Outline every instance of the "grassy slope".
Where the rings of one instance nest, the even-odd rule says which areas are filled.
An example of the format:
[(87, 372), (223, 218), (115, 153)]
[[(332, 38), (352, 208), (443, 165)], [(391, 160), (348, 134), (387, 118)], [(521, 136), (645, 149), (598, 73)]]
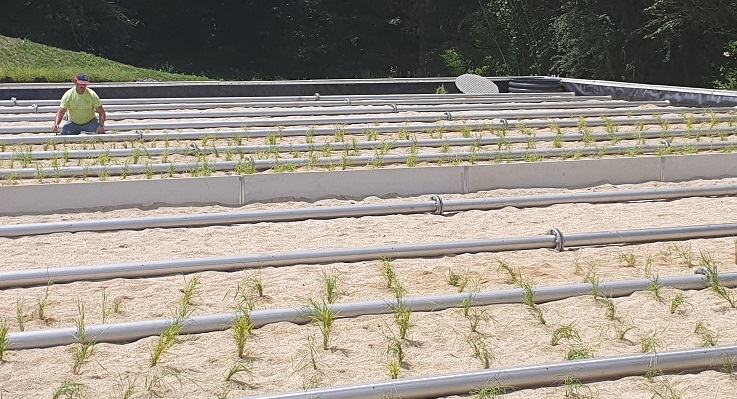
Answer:
[(160, 81), (181, 80), (207, 80), (206, 77), (199, 76), (175, 74), (154, 70), (139, 68), (106, 59), (85, 53), (69, 51), (35, 43), (25, 39), (18, 39), (0, 35), (0, 82), (69, 82), (75, 74), (82, 71), (88, 73), (92, 81), (138, 81), (146, 79), (151, 79)]

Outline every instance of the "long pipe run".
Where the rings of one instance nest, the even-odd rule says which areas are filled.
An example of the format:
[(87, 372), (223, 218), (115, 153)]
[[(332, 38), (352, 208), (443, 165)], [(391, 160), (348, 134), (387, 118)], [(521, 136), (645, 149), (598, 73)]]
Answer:
[[(250, 128), (239, 130), (174, 131), (168, 132), (145, 132), (138, 130), (134, 133), (120, 133), (100, 135), (86, 135), (88, 134), (62, 136), (58, 135), (7, 137), (0, 136), (0, 143), (15, 145), (22, 144), (39, 144), (99, 142), (113, 142), (137, 140), (198, 140), (208, 136), (222, 139), (267, 137), (269, 135), (278, 134), (284, 137), (305, 136), (310, 134), (317, 135), (335, 135), (336, 126), (296, 126), (290, 127)], [(657, 117), (648, 116), (628, 117), (586, 118), (585, 121), (588, 127), (617, 125), (622, 126), (629, 126), (637, 124), (687, 123), (720, 122), (729, 121), (734, 118), (728, 114), (718, 114), (714, 115), (693, 115), (689, 118), (679, 115), (675, 116)], [(486, 122), (475, 122), (456, 118), (449, 121), (436, 122), (431, 125), (424, 123), (408, 123), (389, 125), (379, 125), (369, 128), (379, 133), (418, 132), (430, 129), (442, 131), (456, 131), (466, 128), (490, 129), (499, 125), (491, 125)], [(579, 126), (581, 119), (527, 120), (523, 122), (525, 128), (548, 128), (555, 125), (561, 128)], [(341, 125), (341, 129), (347, 134), (361, 134), (366, 132), (366, 127)], [(695, 135), (702, 133), (722, 131), (726, 132), (734, 131), (734, 128), (711, 128), (705, 131), (698, 128), (685, 130)], [(500, 120), (502, 126), (513, 130), (517, 127), (504, 120)], [(659, 131), (666, 135), (670, 130), (641, 131), (645, 136)]]
[[(603, 108), (608, 107), (626, 108), (643, 106), (647, 105), (664, 107), (670, 105), (667, 101), (640, 102), (605, 101), (575, 102), (515, 103), (506, 102), (501, 104), (472, 104), (408, 105), (386, 104), (371, 106), (332, 107), (308, 108), (263, 108), (232, 111), (205, 110), (199, 111), (121, 112), (107, 112), (108, 121), (120, 120), (213, 118), (274, 117), (301, 116), (342, 115), (373, 114), (386, 114), (402, 112), (445, 112), (538, 109), (550, 109)], [(28, 122), (49, 121), (49, 114), (24, 114), (0, 115), (0, 122)]]
[(411, 158), (415, 163), (428, 162), (439, 162), (444, 163), (466, 161), (470, 162), (493, 161), (510, 161), (532, 157), (533, 161), (556, 157), (567, 158), (581, 156), (623, 155), (632, 154), (670, 153), (680, 150), (691, 152), (700, 150), (713, 151), (737, 147), (737, 142), (727, 141), (701, 142), (685, 144), (672, 144), (665, 142), (660, 144), (625, 146), (507, 150), (496, 151), (492, 150), (405, 154), (369, 155), (301, 158), (255, 159), (249, 156), (237, 161), (160, 163), (150, 164), (108, 164), (89, 166), (64, 166), (60, 167), (35, 165), (33, 167), (0, 169), (0, 178), (13, 179), (32, 178), (41, 179), (48, 178), (77, 177), (84, 178), (92, 176), (104, 177), (125, 175), (191, 173), (236, 172), (240, 169), (252, 172), (273, 169), (286, 165), (294, 167), (340, 167), (374, 165), (378, 166), (407, 163)]
[[(481, 94), (449, 93), (441, 95), (437, 94), (397, 94), (375, 95), (323, 95), (316, 93), (311, 96), (274, 96), (258, 97), (254, 96), (246, 97), (183, 97), (157, 98), (157, 97), (105, 99), (104, 105), (121, 104), (156, 104), (179, 103), (200, 103), (204, 102), (213, 103), (254, 102), (301, 102), (317, 104), (323, 101), (368, 100), (380, 100), (384, 101), (393, 100), (436, 99), (440, 98), (453, 99), (496, 99), (552, 98), (561, 97), (567, 98), (576, 96), (571, 92), (561, 92), (559, 93), (515, 93)], [(0, 106), (14, 107), (19, 106), (59, 106), (59, 100), (21, 100), (12, 99), (8, 100), (0, 100)], [(582, 98), (589, 98), (588, 95)]]
[[(235, 154), (255, 154), (262, 152), (320, 151), (325, 148), (325, 143), (300, 143), (278, 144), (209, 146), (193, 148), (192, 144), (185, 147), (115, 148), (80, 150), (49, 150), (0, 152), (0, 160), (52, 159), (57, 158), (72, 159), (85, 158), (89, 159), (96, 158), (103, 154), (112, 157), (128, 157), (135, 153), (153, 156), (181, 154), (186, 155), (194, 155), (228, 153)], [(416, 147), (475, 146), (522, 143), (528, 143), (532, 137), (528, 135), (507, 135), (503, 138), (497, 137), (453, 138), (380, 141), (335, 141), (329, 144), (334, 149), (339, 151), (349, 149), (373, 150), (387, 147), (391, 149)], [(737, 128), (713, 129), (707, 133), (684, 129), (634, 132), (608, 133), (592, 133), (588, 137), (595, 142), (608, 141), (678, 138), (688, 137), (700, 133), (705, 136), (731, 135), (737, 133)], [(559, 140), (563, 142), (582, 142), (583, 136), (579, 134), (567, 134), (561, 135), (547, 134), (534, 136), (534, 142), (542, 142)], [(334, 128), (326, 131), (311, 131), (313, 136), (324, 134), (335, 135)]]
[[(216, 120), (212, 121), (192, 120), (173, 122), (147, 122), (110, 124), (108, 130), (169, 129), (240, 128), (262, 126), (297, 126), (363, 124), (387, 123), (424, 122), (432, 123), (445, 120), (464, 119), (525, 119), (575, 117), (588, 116), (645, 115), (656, 115), (686, 113), (735, 112), (735, 107), (702, 108), (682, 107), (663, 107), (655, 109), (626, 108), (620, 109), (603, 109), (555, 110), (543, 112), (535, 111), (528, 112), (522, 111), (466, 112), (424, 112), (420, 114), (405, 115), (333, 116), (302, 118), (277, 117), (271, 118), (239, 118), (242, 120)], [(50, 129), (46, 126), (11, 126), (9, 127), (0, 127), (0, 134), (31, 133), (48, 133)]]
[[(204, 102), (181, 103), (119, 104), (108, 105), (108, 100), (104, 101), (106, 111), (157, 111), (188, 109), (200, 109), (205, 110), (209, 109), (238, 108), (268, 108), (327, 107), (381, 105), (427, 105), (497, 103), (526, 103), (611, 101), (611, 96), (597, 96), (575, 97), (542, 97), (520, 98), (499, 97), (495, 98), (456, 98), (446, 99), (442, 98), (426, 99), (396, 99), (392, 100), (380, 99), (357, 99), (329, 100), (316, 102), (296, 101), (292, 102), (282, 101), (236, 102)], [(58, 105), (54, 106), (37, 106), (11, 107), (0, 107), (0, 114), (47, 113), (54, 113), (59, 109)]]
[[(415, 312), (434, 312), (463, 306), (469, 300), (471, 306), (482, 306), (523, 303), (526, 299), (524, 289), (515, 289), (412, 297), (404, 298), (401, 302)], [(124, 343), (158, 335), (172, 324), (173, 320), (168, 318), (146, 320), (85, 326), (85, 332), (88, 337), (94, 337), (96, 343)], [(58, 328), (10, 333), (8, 339), (8, 350), (16, 350), (68, 345), (77, 342), (80, 336), (77, 327)], [(284, 322), (302, 324), (310, 322), (310, 307), (292, 308), (253, 310), (249, 312), (250, 320), (256, 328), (275, 323)], [(183, 321), (182, 334), (196, 334), (227, 330), (237, 318), (243, 315), (240, 311), (208, 315), (191, 316)], [(335, 303), (331, 305), (332, 310), (343, 319), (369, 315), (391, 314), (399, 303), (395, 299), (358, 302)], [(592, 294), (594, 287), (589, 283), (553, 286), (541, 286), (533, 287), (535, 303), (539, 304)], [(596, 288), (597, 295), (613, 298), (627, 296), (635, 292), (646, 290), (653, 281), (646, 279), (599, 282)], [(699, 274), (694, 275), (659, 278), (657, 284), (681, 290), (700, 290), (708, 287), (710, 283), (707, 276)], [(721, 286), (728, 287), (737, 287), (737, 273), (723, 273), (716, 276)]]
[(520, 208), (549, 206), (557, 204), (584, 203), (603, 203), (632, 201), (676, 199), (690, 197), (733, 196), (737, 195), (737, 185), (715, 186), (596, 192), (588, 192), (510, 197), (492, 197), (473, 199), (445, 200), (440, 196), (433, 196), (427, 201), (396, 202), (380, 204), (312, 207), (238, 212), (230, 212), (127, 218), (0, 225), (0, 237), (15, 237), (68, 232), (134, 230), (153, 228), (195, 227), (249, 223), (294, 221), (313, 219), (330, 219), (348, 217), (383, 216), (387, 215), (431, 213), (438, 215), (462, 211), (477, 210), (490, 210), (512, 207)]
[(468, 395), (486, 386), (506, 387), (517, 390), (561, 385), (568, 379), (584, 383), (618, 379), (633, 376), (645, 376), (650, 370), (666, 374), (676, 374), (721, 369), (727, 364), (733, 364), (737, 355), (737, 345), (729, 345), (642, 354), (625, 355), (495, 369), (490, 369), (371, 382), (244, 397), (240, 399), (346, 399), (395, 397), (405, 399), (419, 399), (434, 398), (455, 395)]
[(142, 262), (45, 268), (0, 272), (0, 289), (44, 285), (51, 283), (66, 283), (84, 280), (106, 280), (116, 278), (148, 277), (209, 271), (231, 271), (252, 268), (288, 266), (298, 264), (315, 264), (368, 261), (385, 258), (389, 259), (446, 256), (467, 253), (494, 252), (539, 249), (556, 249), (561, 251), (568, 247), (580, 247), (593, 245), (636, 244), (664, 241), (673, 241), (737, 236), (737, 223), (687, 226), (566, 234), (557, 229), (552, 229), (546, 235), (495, 239), (470, 240), (344, 248), (207, 257)]

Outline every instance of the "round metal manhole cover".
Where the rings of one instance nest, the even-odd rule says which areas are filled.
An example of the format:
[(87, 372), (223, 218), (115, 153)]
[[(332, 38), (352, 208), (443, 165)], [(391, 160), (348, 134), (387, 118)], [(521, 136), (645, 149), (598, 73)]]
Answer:
[(464, 74), (459, 76), (454, 80), (457, 87), (462, 93), (469, 94), (495, 94), (499, 93), (499, 89), (493, 81), (482, 76), (473, 74)]

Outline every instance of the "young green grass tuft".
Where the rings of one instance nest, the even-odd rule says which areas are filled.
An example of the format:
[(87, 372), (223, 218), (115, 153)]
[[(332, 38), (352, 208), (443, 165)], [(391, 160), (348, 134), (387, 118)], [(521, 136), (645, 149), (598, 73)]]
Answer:
[(252, 361), (246, 359), (242, 359), (237, 361), (231, 366), (229, 370), (226, 374), (225, 379), (226, 382), (230, 382), (235, 376), (241, 373), (244, 373), (250, 377), (253, 375)]
[(492, 352), (489, 345), (481, 334), (475, 333), (471, 333), (467, 338), (467, 342), (472, 350), (474, 357), (480, 361), (483, 368), (486, 369), (490, 368), (493, 357)]
[(9, 338), (8, 334), (9, 332), (9, 328), (5, 322), (0, 324), (0, 363), (2, 363), (4, 359), (4, 355), (6, 351), (9, 344)]
[(57, 388), (52, 397), (52, 399), (80, 399), (84, 397), (84, 391), (86, 390), (87, 386), (84, 384), (68, 380), (64, 380), (61, 385)]
[(325, 290), (324, 295), (325, 300), (330, 304), (335, 303), (340, 293), (338, 289), (339, 280), (339, 276), (336, 270), (332, 267), (326, 270), (324, 268), (321, 272), (321, 276)]
[(582, 347), (570, 347), (566, 355), (565, 360), (578, 360), (582, 359), (593, 358), (594, 354), (592, 350), (588, 348)]
[(239, 314), (234, 320), (231, 326), (232, 335), (236, 345), (239, 358), (244, 358), (245, 346), (250, 335), (254, 327), (250, 317), (250, 313), (248, 309), (241, 308), (239, 310)]
[(87, 335), (85, 316), (85, 309), (84, 302), (79, 299), (77, 303), (78, 309), (78, 317), (76, 321), (77, 333), (77, 344), (73, 352), (74, 362), (73, 373), (78, 375), (81, 371), (81, 367), (88, 362), (90, 358), (95, 352), (96, 338)]
[(641, 338), (641, 353), (657, 353), (658, 350), (662, 348), (664, 344), (662, 340), (654, 334), (653, 335)]
[(460, 273), (456, 273), (452, 268), (448, 268), (448, 276), (447, 281), (448, 285), (453, 286), (458, 288), (458, 292), (463, 292), (468, 284), (469, 280), (468, 272)]
[(700, 320), (695, 326), (694, 333), (698, 335), (701, 339), (700, 347), (709, 347), (717, 345), (717, 338), (715, 333), (711, 330)]
[(409, 329), (412, 325), (410, 320), (412, 311), (410, 307), (405, 304), (403, 300), (398, 300), (396, 305), (393, 305), (392, 308), (393, 313), (395, 322), (399, 329), (399, 338), (403, 340), (406, 339)]
[(151, 348), (151, 352), (149, 366), (153, 367), (157, 365), (162, 355), (180, 340), (180, 335), (183, 329), (183, 319), (177, 317), (172, 320), (168, 327), (161, 332), (155, 344)]
[(558, 328), (554, 331), (550, 343), (553, 346), (559, 345), (560, 341), (564, 339), (568, 341), (579, 341), (581, 340), (579, 332), (570, 324), (569, 325), (565, 325)]
[(511, 387), (503, 386), (496, 384), (498, 385), (485, 385), (478, 390), (470, 393), (477, 399), (498, 399), (502, 395), (515, 390)]
[(310, 298), (309, 305), (310, 309), (309, 314), (313, 324), (316, 324), (320, 330), (323, 337), (323, 350), (329, 349), (330, 345), (330, 337), (334, 321), (339, 318), (338, 314), (333, 309), (330, 305), (324, 302), (318, 302)]

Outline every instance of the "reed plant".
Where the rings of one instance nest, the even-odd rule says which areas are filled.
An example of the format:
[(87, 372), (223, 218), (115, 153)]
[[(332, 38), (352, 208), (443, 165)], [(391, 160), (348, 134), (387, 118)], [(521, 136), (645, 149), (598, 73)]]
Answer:
[(232, 336), (236, 345), (238, 356), (239, 358), (243, 358), (245, 353), (245, 347), (248, 339), (254, 327), (254, 325), (250, 317), (250, 310), (243, 308), (238, 310), (238, 315), (234, 320), (231, 325)]
[(338, 319), (339, 315), (334, 311), (331, 305), (324, 302), (325, 301), (318, 302), (310, 298), (309, 303), (309, 309), (310, 307), (309, 316), (313, 324), (317, 325), (323, 337), (322, 345), (324, 351), (330, 348), (330, 338), (332, 331), (334, 321)]
[(2, 363), (4, 359), (4, 356), (9, 344), (9, 328), (7, 324), (3, 321), (0, 325), (0, 363)]
[(334, 304), (340, 294), (340, 292), (338, 288), (339, 284), (339, 275), (335, 268), (321, 269), (321, 277), (323, 282), (324, 290), (324, 297), (328, 304)]
[(473, 353), (473, 357), (479, 360), (483, 368), (486, 369), (490, 368), (493, 359), (493, 355), (490, 346), (486, 340), (481, 334), (476, 333), (472, 333), (467, 337), (466, 341)]
[(717, 345), (717, 337), (715, 333), (710, 329), (700, 320), (695, 326), (694, 333), (700, 337), (701, 341), (700, 346), (703, 347), (711, 347)]
[(459, 273), (455, 272), (452, 268), (448, 268), (448, 276), (447, 281), (448, 285), (453, 286), (458, 288), (458, 292), (463, 292), (468, 284), (469, 280), (468, 272)]
[(412, 325), (411, 320), (412, 309), (408, 306), (407, 306), (403, 300), (398, 300), (396, 305), (392, 305), (393, 316), (399, 330), (399, 338), (403, 340), (406, 339), (409, 329)]
[(183, 329), (184, 318), (175, 317), (166, 328), (162, 331), (154, 344), (150, 348), (151, 352), (150, 357), (149, 366), (153, 367), (157, 365), (162, 355), (177, 343), (180, 341), (180, 336)]
[(69, 380), (64, 380), (61, 384), (54, 392), (51, 399), (81, 399), (85, 397), (84, 392), (88, 387), (84, 384)]
[(496, 384), (497, 385), (484, 385), (479, 389), (470, 393), (477, 399), (496, 399), (500, 398), (500, 396), (505, 394), (514, 390), (514, 388), (500, 385)]
[(88, 362), (95, 351), (96, 343), (96, 337), (92, 336), (88, 336), (86, 326), (85, 306), (83, 300), (78, 300), (77, 304), (78, 310), (78, 316), (76, 321), (77, 333), (77, 344), (73, 351), (74, 364), (73, 369), (74, 374), (80, 374), (82, 366)]
[(242, 373), (244, 373), (250, 377), (252, 377), (253, 373), (253, 365), (251, 360), (247, 359), (242, 359), (235, 362), (230, 368), (226, 374), (225, 379), (226, 382), (230, 382), (233, 378)]
[(577, 342), (581, 340), (579, 332), (574, 328), (572, 324), (568, 324), (570, 325), (565, 325), (558, 328), (553, 332), (550, 343), (553, 347), (557, 345), (563, 340), (572, 341), (577, 341)]

